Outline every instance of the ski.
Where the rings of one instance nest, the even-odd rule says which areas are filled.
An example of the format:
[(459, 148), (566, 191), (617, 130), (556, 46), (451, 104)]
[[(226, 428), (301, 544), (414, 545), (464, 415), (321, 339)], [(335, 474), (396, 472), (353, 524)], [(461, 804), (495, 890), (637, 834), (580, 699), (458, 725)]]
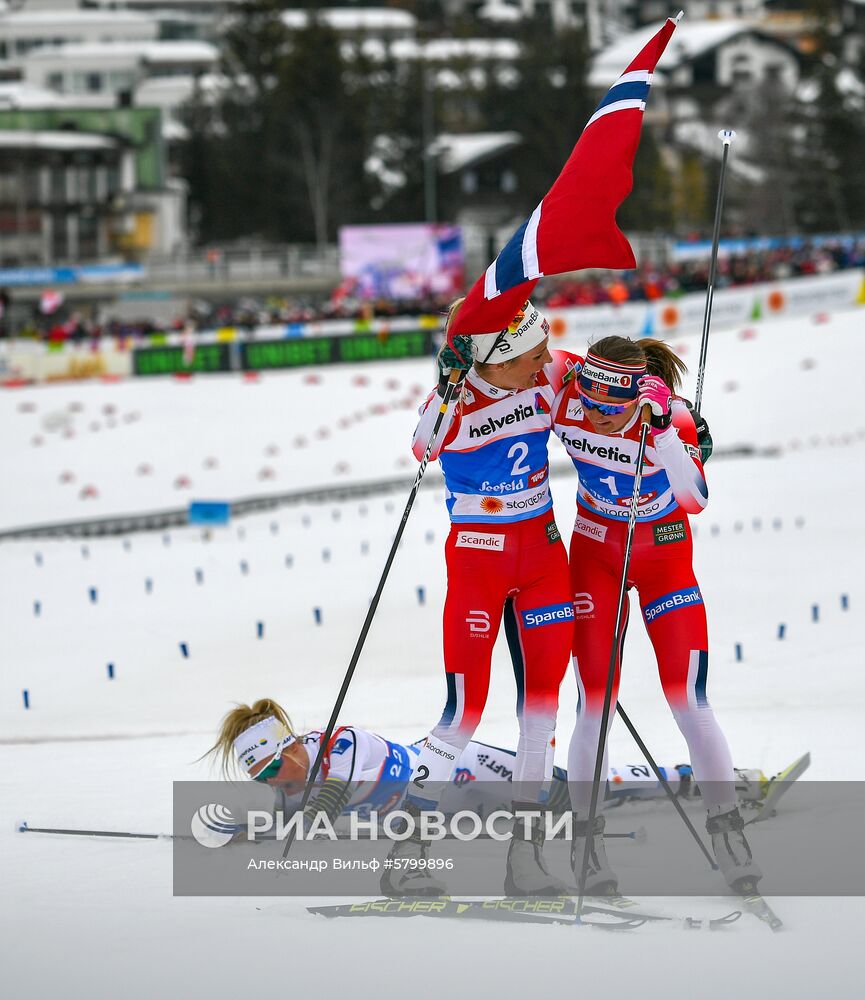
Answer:
[[(615, 891), (601, 897), (587, 897), (588, 902), (584, 901), (583, 910), (589, 912), (604, 912), (623, 916), (646, 922), (666, 922), (672, 924), (679, 924), (682, 928), (697, 930), (702, 929), (717, 930), (736, 922), (741, 916), (741, 910), (735, 910), (719, 918), (678, 917), (662, 913), (646, 912), (638, 902)], [(602, 902), (592, 903), (593, 898)]]
[(576, 903), (569, 899), (500, 898), (487, 900), (431, 899), (407, 899), (383, 899), (351, 903), (307, 907), (308, 912), (328, 918), (368, 916), (404, 918), (418, 916), (490, 920), (525, 923), (582, 924), (606, 930), (634, 929), (648, 923), (666, 923), (693, 930), (705, 929), (716, 930), (735, 922), (741, 915), (741, 911), (734, 911), (720, 918), (706, 920), (692, 917), (680, 918), (641, 912), (623, 912), (614, 908), (584, 902), (583, 912), (578, 921), (576, 914)]
[(810, 754), (808, 751), (786, 768), (771, 778), (767, 783), (765, 793), (754, 805), (760, 810), (756, 815), (747, 821), (746, 825), (763, 821), (774, 815), (779, 800), (789, 791), (793, 784), (808, 768), (811, 762)]
[(739, 896), (746, 911), (767, 925), (775, 933), (784, 927), (782, 920), (777, 916), (757, 888), (756, 882), (748, 880), (743, 883), (739, 890)]
[[(573, 924), (576, 920), (574, 904), (570, 900), (548, 899), (494, 899), (481, 901), (444, 898), (432, 898), (422, 899), (406, 898), (402, 899), (382, 899), (353, 903), (307, 907), (309, 912), (329, 918), (366, 916), (402, 918), (420, 916), (472, 919), (483, 919), (525, 923), (529, 922)], [(634, 920), (615, 913), (610, 916), (618, 923), (633, 925)]]

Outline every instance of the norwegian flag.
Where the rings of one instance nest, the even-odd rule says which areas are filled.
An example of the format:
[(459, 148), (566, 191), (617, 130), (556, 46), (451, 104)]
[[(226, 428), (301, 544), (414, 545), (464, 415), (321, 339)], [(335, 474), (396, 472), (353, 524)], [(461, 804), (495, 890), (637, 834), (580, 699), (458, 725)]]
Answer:
[(541, 277), (590, 267), (617, 269), (635, 268), (636, 262), (631, 246), (616, 224), (616, 211), (632, 189), (632, 169), (654, 70), (682, 14), (668, 19), (607, 93), (588, 122), (557, 180), (527, 221), (523, 223), (469, 293), (451, 325), (448, 341), (457, 335), (489, 333), (506, 328)]

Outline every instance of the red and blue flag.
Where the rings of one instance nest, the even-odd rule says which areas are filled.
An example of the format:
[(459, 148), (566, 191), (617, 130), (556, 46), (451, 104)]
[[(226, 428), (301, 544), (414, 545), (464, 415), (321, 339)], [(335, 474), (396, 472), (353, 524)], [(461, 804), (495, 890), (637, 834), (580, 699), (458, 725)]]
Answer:
[(628, 269), (637, 266), (632, 248), (616, 222), (616, 211), (632, 189), (634, 160), (639, 143), (643, 116), (655, 68), (682, 14), (668, 19), (609, 90), (589, 120), (557, 180), (526, 222), (522, 224), (470, 291), (452, 323), (448, 337), (495, 332), (507, 327), (541, 277), (586, 268)]

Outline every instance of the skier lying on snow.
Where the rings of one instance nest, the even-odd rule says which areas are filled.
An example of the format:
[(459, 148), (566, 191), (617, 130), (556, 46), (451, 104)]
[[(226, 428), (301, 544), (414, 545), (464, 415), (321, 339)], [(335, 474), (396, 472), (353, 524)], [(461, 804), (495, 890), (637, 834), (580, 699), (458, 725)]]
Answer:
[[(306, 812), (310, 819), (319, 811), (325, 812), (332, 824), (340, 814), (377, 812), (380, 816), (401, 805), (420, 744), (401, 745), (360, 727), (342, 726), (333, 731)], [(296, 734), (284, 709), (272, 699), (260, 699), (250, 706), (240, 704), (223, 717), (216, 742), (208, 753), (219, 755), (225, 776), (229, 777), (238, 765), (251, 779), (268, 784), (274, 789), (277, 809), (287, 814), (296, 811), (310, 769), (319, 751), (323, 731)], [(459, 758), (449, 787), (439, 806), (446, 815), (468, 808), (483, 814), (509, 807), (515, 752), (472, 740)], [(646, 764), (610, 767), (607, 776), (607, 803), (618, 804), (630, 799), (664, 798), (665, 792)], [(760, 770), (737, 770), (736, 792), (741, 806), (758, 808), (768, 792), (769, 781)], [(557, 813), (570, 809), (566, 770), (552, 765), (552, 745), (548, 754), (549, 791), (548, 808)], [(688, 764), (661, 767), (661, 771), (677, 796), (694, 799), (700, 794)]]

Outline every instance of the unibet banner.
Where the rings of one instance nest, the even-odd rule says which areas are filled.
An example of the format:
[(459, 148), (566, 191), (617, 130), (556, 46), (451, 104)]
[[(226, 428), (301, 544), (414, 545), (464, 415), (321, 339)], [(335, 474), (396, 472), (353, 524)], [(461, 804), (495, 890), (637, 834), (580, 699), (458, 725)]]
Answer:
[(196, 345), (191, 361), (184, 358), (184, 349), (179, 346), (167, 346), (139, 349), (134, 351), (134, 371), (136, 375), (175, 374), (185, 372), (224, 372), (238, 369), (252, 371), (421, 357), (432, 355), (434, 331), (428, 329), (388, 333), (257, 340), (242, 342), (200, 344)]

